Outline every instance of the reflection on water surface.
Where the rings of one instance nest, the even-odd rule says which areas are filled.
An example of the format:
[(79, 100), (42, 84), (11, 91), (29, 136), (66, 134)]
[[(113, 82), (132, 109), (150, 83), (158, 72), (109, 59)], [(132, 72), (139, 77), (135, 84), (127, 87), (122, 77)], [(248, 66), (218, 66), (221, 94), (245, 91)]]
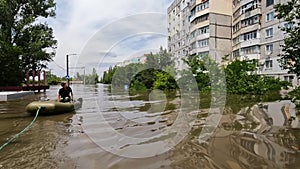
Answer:
[[(40, 117), (31, 129), (17, 140), (0, 152), (0, 168), (102, 168), (144, 168), (216, 168), (220, 169), (269, 168), (277, 169), (286, 168), (297, 169), (300, 164), (299, 160), (300, 136), (300, 124), (293, 104), (288, 101), (274, 102), (259, 104), (252, 100), (243, 99), (236, 96), (229, 98), (225, 110), (217, 127), (211, 136), (203, 134), (211, 127), (206, 124), (209, 109), (205, 105), (198, 111), (185, 113), (193, 119), (187, 122), (191, 129), (183, 140), (168, 152), (148, 158), (133, 159), (121, 157), (104, 150), (100, 145), (106, 145), (110, 150), (132, 155), (137, 154), (157, 153), (164, 148), (164, 141), (173, 136), (165, 134), (173, 125), (180, 112), (180, 96), (164, 98), (145, 95), (133, 95), (129, 97), (127, 93), (110, 94), (108, 86), (99, 85), (95, 86), (73, 86), (76, 97), (83, 97), (84, 101), (82, 109), (75, 113), (46, 117)], [(48, 98), (55, 98), (58, 87), (53, 87), (46, 94), (38, 95), (34, 98), (28, 98), (20, 101), (0, 103), (0, 143), (3, 143), (9, 138), (21, 130), (30, 123), (33, 117), (24, 112), (25, 106), (33, 100)], [(117, 133), (142, 140), (142, 142), (129, 140), (124, 138), (118, 138), (108, 130), (108, 126), (112, 127)], [(209, 102), (202, 95), (203, 103)]]

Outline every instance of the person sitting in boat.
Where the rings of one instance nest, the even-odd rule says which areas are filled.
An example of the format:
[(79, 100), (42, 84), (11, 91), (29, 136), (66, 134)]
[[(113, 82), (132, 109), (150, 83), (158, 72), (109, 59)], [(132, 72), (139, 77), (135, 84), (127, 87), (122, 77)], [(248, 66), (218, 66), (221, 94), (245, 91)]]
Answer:
[(61, 83), (62, 88), (59, 90), (57, 100), (59, 102), (69, 102), (73, 100), (73, 94), (72, 90), (67, 84), (63, 82), (64, 83)]

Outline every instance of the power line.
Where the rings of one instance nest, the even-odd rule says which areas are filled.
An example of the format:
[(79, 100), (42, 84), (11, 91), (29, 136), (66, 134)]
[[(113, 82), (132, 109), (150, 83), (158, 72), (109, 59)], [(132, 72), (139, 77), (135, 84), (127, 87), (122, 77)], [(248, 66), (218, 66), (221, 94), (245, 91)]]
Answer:
[(54, 61), (52, 62), (56, 64), (54, 65), (56, 65), (63, 70), (67, 70), (66, 69), (58, 64)]

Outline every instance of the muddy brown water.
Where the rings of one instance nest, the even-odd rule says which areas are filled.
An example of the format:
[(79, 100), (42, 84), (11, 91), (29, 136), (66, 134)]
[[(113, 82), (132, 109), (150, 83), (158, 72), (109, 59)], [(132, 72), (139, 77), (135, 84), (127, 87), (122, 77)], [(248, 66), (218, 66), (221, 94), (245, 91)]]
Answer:
[[(82, 109), (76, 112), (53, 116), (40, 116), (29, 131), (0, 151), (0, 168), (25, 169), (39, 168), (86, 169), (146, 169), (167, 168), (178, 169), (183, 168), (192, 169), (204, 168), (211, 169), (265, 169), (269, 168), (276, 169), (286, 168), (293, 169), (300, 169), (300, 124), (293, 104), (287, 101), (258, 104), (246, 104), (234, 103), (243, 100), (235, 97), (231, 103), (226, 105), (225, 110), (216, 125), (211, 135), (206, 135), (204, 131), (209, 128), (206, 123), (206, 119), (209, 109), (205, 108), (194, 112), (184, 112), (192, 115), (193, 119), (188, 124), (190, 128), (185, 133), (183, 138), (176, 144), (165, 144), (171, 136), (163, 134), (174, 126), (179, 114), (181, 101), (178, 96), (167, 100), (159, 95), (150, 99), (139, 96), (130, 96), (126, 93), (111, 93), (108, 86), (103, 85), (89, 86), (75, 85), (73, 89), (76, 97), (82, 97), (84, 101)], [(38, 100), (47, 98), (54, 99), (59, 86), (53, 86), (46, 94), (42, 94), (16, 101), (0, 103), (0, 145), (4, 143), (15, 134), (22, 130), (32, 121), (33, 117), (25, 112), (25, 106), (34, 100)], [(127, 139), (126, 137), (138, 139), (137, 140)], [(287, 120), (292, 116), (294, 120)], [(118, 133), (122, 137), (115, 137)]]

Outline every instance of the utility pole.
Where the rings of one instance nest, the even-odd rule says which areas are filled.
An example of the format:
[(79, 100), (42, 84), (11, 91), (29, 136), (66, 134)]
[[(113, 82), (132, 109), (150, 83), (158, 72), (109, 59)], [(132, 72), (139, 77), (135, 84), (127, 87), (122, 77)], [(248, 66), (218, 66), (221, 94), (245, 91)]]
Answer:
[(66, 75), (67, 82), (68, 87), (70, 83), (69, 67), (69, 56), (74, 56), (79, 54), (67, 54), (66, 57), (66, 69), (67, 77)]
[(85, 66), (84, 69), (84, 77), (83, 82), (84, 80), (84, 86), (86, 83), (86, 79), (85, 70)]
[(66, 76), (67, 82), (68, 87), (70, 82), (69, 81), (70, 76), (69, 78), (69, 56), (67, 53), (66, 58), (66, 69), (67, 73), (65, 74), (67, 74)]

